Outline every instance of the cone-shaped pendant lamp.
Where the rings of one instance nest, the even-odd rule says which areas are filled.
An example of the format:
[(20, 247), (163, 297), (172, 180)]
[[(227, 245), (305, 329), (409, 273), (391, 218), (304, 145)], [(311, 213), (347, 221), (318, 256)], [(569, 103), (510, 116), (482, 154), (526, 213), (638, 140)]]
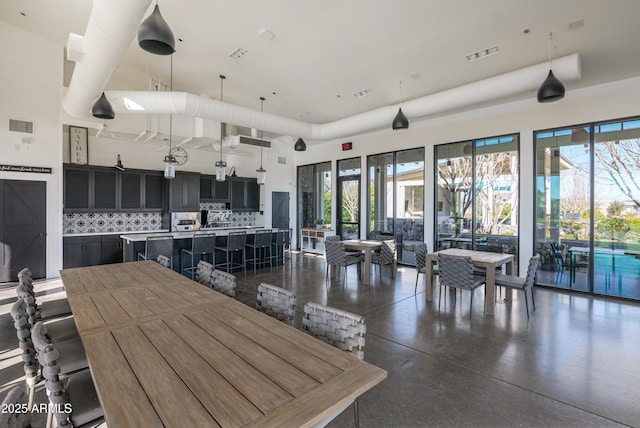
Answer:
[(171, 29), (160, 13), (157, 3), (151, 15), (145, 19), (139, 27), (138, 32), (138, 42), (140, 47), (146, 51), (158, 55), (169, 55), (175, 52), (175, 40)]
[(565, 88), (561, 81), (555, 77), (551, 69), (552, 57), (552, 33), (550, 33), (549, 54), (549, 67), (550, 69), (547, 77), (538, 90), (537, 97), (538, 102), (542, 103), (558, 101), (565, 97)]
[[(404, 129), (408, 129), (409, 127), (409, 122), (407, 118), (402, 111), (401, 107), (400, 106), (399, 110), (392, 123), (392, 129), (395, 130)], [(400, 80), (400, 103), (402, 103), (402, 84)]]
[(306, 144), (302, 138), (298, 138), (294, 146), (294, 150), (297, 151), (306, 151)]
[(103, 92), (101, 96), (94, 104), (91, 111), (93, 116), (97, 118), (106, 119), (114, 119), (115, 115), (114, 111), (111, 105)]

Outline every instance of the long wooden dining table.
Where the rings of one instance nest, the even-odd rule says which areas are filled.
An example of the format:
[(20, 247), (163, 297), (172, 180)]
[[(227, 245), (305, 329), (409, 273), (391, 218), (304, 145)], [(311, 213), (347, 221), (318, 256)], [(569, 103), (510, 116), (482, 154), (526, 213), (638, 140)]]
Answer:
[(425, 277), (426, 285), (426, 301), (432, 301), (433, 297), (433, 286), (432, 282), (433, 264), (437, 262), (439, 254), (446, 254), (471, 257), (473, 265), (477, 267), (484, 268), (486, 271), (485, 315), (494, 315), (495, 311), (495, 269), (505, 265), (507, 274), (512, 274), (513, 264), (513, 255), (509, 254), (459, 249), (447, 249), (427, 254), (426, 261)]
[(386, 371), (316, 339), (307, 334), (151, 261), (144, 261), (60, 270), (61, 276), (86, 353), (89, 365), (108, 426), (115, 427), (230, 427), (253, 426), (258, 427), (313, 426), (334, 416), (360, 396), (386, 378)]

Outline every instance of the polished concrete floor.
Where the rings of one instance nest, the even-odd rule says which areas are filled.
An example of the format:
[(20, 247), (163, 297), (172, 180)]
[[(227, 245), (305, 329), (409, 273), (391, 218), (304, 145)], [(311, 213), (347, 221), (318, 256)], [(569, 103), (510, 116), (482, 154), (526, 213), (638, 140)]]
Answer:
[[(415, 268), (401, 266), (394, 281), (386, 270), (369, 286), (359, 285), (354, 267), (349, 268), (346, 284), (339, 279), (326, 282), (324, 258), (318, 256), (293, 254), (293, 264), (238, 275), (237, 299), (253, 307), (258, 283), (265, 282), (296, 291), (298, 301), (295, 326), (300, 328), (302, 307), (309, 300), (365, 315), (367, 324), (365, 360), (387, 370), (388, 378), (360, 398), (360, 426), (365, 427), (424, 427), (428, 426), (475, 427), (577, 427), (640, 426), (640, 305), (575, 295), (539, 288), (535, 290), (536, 310), (527, 321), (522, 293), (514, 293), (511, 301), (498, 303), (494, 317), (483, 316), (483, 288), (476, 290), (471, 317), (469, 311), (469, 292), (445, 301), (439, 310), (436, 289), (434, 302), (426, 302), (422, 275), (415, 295)], [(0, 287), (0, 400), (23, 373), (16, 349), (15, 333), (7, 314), (14, 297), (12, 286)], [(46, 298), (61, 293), (60, 282), (49, 281), (36, 287)], [(353, 411), (349, 408), (331, 423), (331, 427), (353, 427)]]

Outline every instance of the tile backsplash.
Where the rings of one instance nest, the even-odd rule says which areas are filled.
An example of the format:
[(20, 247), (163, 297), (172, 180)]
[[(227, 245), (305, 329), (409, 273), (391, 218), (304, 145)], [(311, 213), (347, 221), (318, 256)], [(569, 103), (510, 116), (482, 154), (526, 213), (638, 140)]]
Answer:
[[(63, 234), (99, 233), (139, 231), (145, 231), (158, 230), (162, 228), (163, 213), (135, 212), (128, 213), (65, 213), (63, 219)], [(238, 212), (231, 215), (231, 226), (253, 226), (256, 224), (257, 212)], [(212, 209), (224, 209), (224, 204), (209, 203), (205, 204), (204, 203), (200, 205), (201, 210)]]

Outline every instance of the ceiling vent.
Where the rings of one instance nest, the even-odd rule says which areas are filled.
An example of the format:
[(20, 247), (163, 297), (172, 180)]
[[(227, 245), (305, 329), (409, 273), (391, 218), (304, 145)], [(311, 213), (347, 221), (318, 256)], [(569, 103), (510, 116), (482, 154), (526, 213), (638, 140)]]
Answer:
[(13, 119), (9, 119), (9, 130), (13, 132), (18, 132), (30, 134), (34, 134), (34, 123), (30, 121), (25, 121)]
[(234, 135), (232, 136), (228, 136), (224, 138), (224, 147), (231, 146), (235, 146), (239, 144), (251, 145), (256, 147), (271, 148), (271, 142), (267, 140), (241, 135)]

